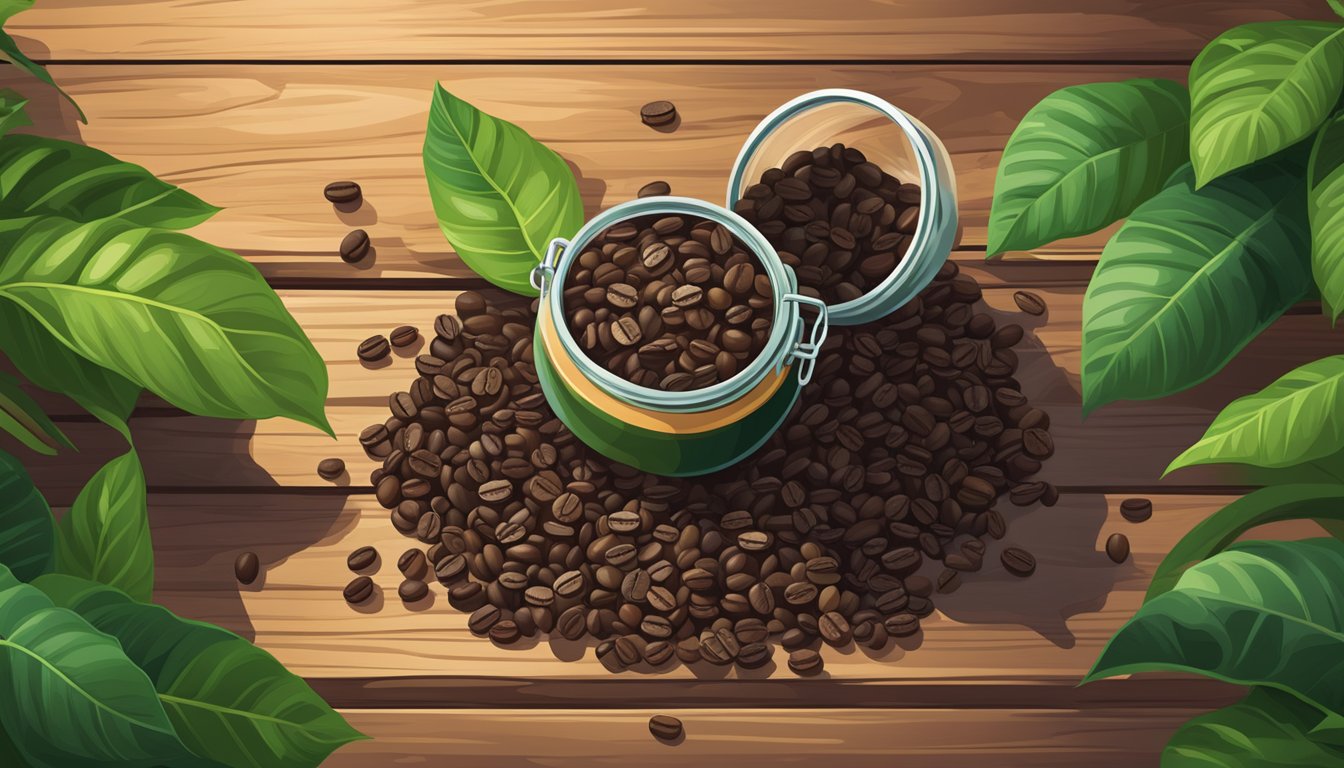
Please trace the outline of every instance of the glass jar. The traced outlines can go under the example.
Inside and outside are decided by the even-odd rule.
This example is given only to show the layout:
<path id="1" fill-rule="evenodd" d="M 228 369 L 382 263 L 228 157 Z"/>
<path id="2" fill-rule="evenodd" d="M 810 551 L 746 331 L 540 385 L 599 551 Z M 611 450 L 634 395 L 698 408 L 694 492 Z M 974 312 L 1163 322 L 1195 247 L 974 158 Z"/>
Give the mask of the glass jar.
<path id="1" fill-rule="evenodd" d="M 828 89 L 805 94 L 781 106 L 759 124 L 745 142 L 730 175 L 726 207 L 680 196 L 649 197 L 618 204 L 591 219 L 572 239 L 553 239 L 543 262 L 532 271 L 532 284 L 542 294 L 533 353 L 541 386 L 554 412 L 580 440 L 609 458 L 657 475 L 680 476 L 705 474 L 729 466 L 757 450 L 783 422 L 809 379 L 830 325 L 851 325 L 872 321 L 895 311 L 926 287 L 951 252 L 957 233 L 957 210 L 950 158 L 938 138 L 918 121 L 882 99 L 854 90 Z M 763 350 L 747 366 L 727 380 L 705 388 L 674 392 L 636 385 L 596 364 L 581 348 L 565 322 L 562 285 L 577 257 L 598 234 L 618 223 L 650 215 L 681 215 L 701 218 L 723 225 L 755 256 L 771 281 L 773 304 L 772 326 Z M 908 250 L 890 275 L 857 299 L 831 305 L 798 292 L 797 278 L 762 233 L 731 209 L 767 168 L 778 167 L 791 152 L 837 142 L 858 148 L 874 163 L 897 178 L 919 178 L 921 197 L 919 219 Z"/>

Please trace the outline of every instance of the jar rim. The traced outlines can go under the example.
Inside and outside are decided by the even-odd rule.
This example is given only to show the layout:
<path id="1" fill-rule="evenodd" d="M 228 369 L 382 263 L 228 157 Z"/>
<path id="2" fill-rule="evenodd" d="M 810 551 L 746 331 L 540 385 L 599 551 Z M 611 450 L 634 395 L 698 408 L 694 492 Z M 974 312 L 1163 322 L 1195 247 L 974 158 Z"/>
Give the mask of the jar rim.
<path id="1" fill-rule="evenodd" d="M 556 263 L 543 299 L 556 319 L 555 325 L 561 344 L 587 378 L 611 394 L 630 403 L 655 410 L 686 411 L 706 410 L 734 401 L 761 380 L 768 371 L 784 365 L 799 332 L 797 310 L 784 301 L 784 296 L 796 290 L 796 277 L 761 233 L 735 212 L 695 198 L 675 196 L 658 196 L 627 201 L 614 206 L 591 218 L 565 246 Z M 723 225 L 747 247 L 770 279 L 772 298 L 772 323 L 766 344 L 751 362 L 728 379 L 703 388 L 674 392 L 638 385 L 603 368 L 583 351 L 570 329 L 564 310 L 564 282 L 570 267 L 588 244 L 601 232 L 614 225 L 635 218 L 659 215 L 693 215 Z"/>
<path id="2" fill-rule="evenodd" d="M 930 283 L 954 246 L 958 228 L 958 215 L 950 156 L 938 137 L 917 119 L 880 97 L 853 89 L 834 88 L 818 90 L 803 94 L 778 107 L 757 125 L 741 148 L 729 178 L 725 208 L 733 209 L 744 190 L 747 169 L 771 135 L 794 118 L 818 108 L 838 104 L 852 104 L 867 108 L 885 117 L 901 130 L 914 152 L 919 174 L 921 194 L 919 219 L 906 255 L 881 282 L 857 298 L 828 306 L 828 318 L 831 325 L 856 325 L 873 321 L 889 314 L 913 298 Z"/>

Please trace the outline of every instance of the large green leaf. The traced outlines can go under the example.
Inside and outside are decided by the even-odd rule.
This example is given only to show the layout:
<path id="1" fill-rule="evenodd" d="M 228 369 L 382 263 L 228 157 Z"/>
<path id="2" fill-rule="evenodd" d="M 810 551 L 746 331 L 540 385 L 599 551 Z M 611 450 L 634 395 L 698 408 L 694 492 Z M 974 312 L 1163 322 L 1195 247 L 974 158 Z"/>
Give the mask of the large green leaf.
<path id="1" fill-rule="evenodd" d="M 1326 768 L 1344 766 L 1344 752 L 1314 739 L 1309 732 L 1325 717 L 1322 712 L 1290 695 L 1268 688 L 1254 688 L 1243 701 L 1188 721 L 1172 737 L 1161 756 L 1161 768 Z"/>
<path id="2" fill-rule="evenodd" d="M 441 228 L 455 250 L 474 271 L 498 286 L 519 294 L 536 295 L 528 280 L 531 269 L 541 261 L 552 238 L 572 236 L 584 222 L 582 202 L 574 176 L 560 156 L 532 138 L 518 126 L 486 114 L 439 86 L 434 94 L 423 152 L 423 159 L 431 198 Z"/>
<path id="3" fill-rule="evenodd" d="M 75 611 L 101 630 L 117 637 L 128 655 L 150 676 L 179 734 L 192 751 L 231 766 L 315 766 L 340 745 L 362 738 L 300 678 L 288 672 L 271 655 L 222 628 L 178 617 L 162 607 L 138 603 L 114 589 L 59 574 L 40 577 L 35 584 L 60 605 Z"/>
<path id="4" fill-rule="evenodd" d="M 1173 589 L 1148 601 L 1110 641 L 1084 682 L 1117 675 L 1154 671 L 1191 672 L 1238 684 L 1267 686 L 1291 693 L 1322 710 L 1344 714 L 1344 605 L 1339 589 L 1344 582 L 1344 542 L 1332 538 L 1298 541 L 1259 541 L 1237 544 L 1186 571 Z"/>
<path id="5" fill-rule="evenodd" d="M 1314 361 L 1291 371 L 1260 391 L 1231 402 L 1214 420 L 1202 438 L 1173 461 L 1166 472 L 1192 465 L 1215 463 L 1239 463 L 1271 468 L 1291 466 L 1327 456 L 1344 449 L 1344 356 L 1333 356 Z"/>
<path id="6" fill-rule="evenodd" d="M 1344 86 L 1344 25 L 1335 22 L 1279 21 L 1244 25 L 1225 32 L 1209 44 L 1193 62 L 1189 76 L 1192 104 L 1190 155 L 1200 186 L 1230 171 L 1268 157 L 1310 136 L 1334 108 Z"/>
<path id="7" fill-rule="evenodd" d="M 220 210 L 177 187 L 159 180 L 143 167 L 121 161 L 99 150 L 75 143 L 35 135 L 14 135 L 0 139 L 0 217 L 15 218 L 38 215 L 53 215 L 83 223 L 114 216 L 141 226 L 174 229 L 191 227 L 208 219 Z"/>
<path id="8" fill-rule="evenodd" d="M 1196 190 L 1189 166 L 1178 172 L 1164 190 L 1136 210 L 1105 247 L 1085 295 L 1083 311 L 1082 383 L 1084 412 L 1119 399 L 1148 399 L 1161 397 L 1197 384 L 1222 368 L 1249 341 L 1302 296 L 1310 282 L 1305 194 L 1295 155 L 1272 163 L 1258 165 Z"/>
<path id="9" fill-rule="evenodd" d="M 50 570 L 54 565 L 55 542 L 55 522 L 46 501 L 36 488 L 22 465 L 15 457 L 0 450 L 0 564 L 6 565 L 17 579 L 28 581 Z"/>
<path id="10" fill-rule="evenodd" d="M 1259 526 L 1281 521 L 1311 518 L 1323 523 L 1344 521 L 1344 484 L 1333 483 L 1311 484 L 1281 484 L 1258 489 L 1233 501 L 1203 520 L 1182 537 L 1162 561 L 1151 580 L 1145 600 L 1150 600 L 1173 589 L 1187 568 L 1224 550 L 1249 531 Z"/>
<path id="11" fill-rule="evenodd" d="M 8 432 L 29 448 L 45 455 L 53 455 L 62 447 L 71 448 L 75 447 L 19 385 L 18 380 L 0 371 L 0 431 Z"/>
<path id="12" fill-rule="evenodd" d="M 323 361 L 284 306 L 253 266 L 236 255 L 179 233 L 139 228 L 114 219 L 81 224 L 53 217 L 0 221 L 0 253 L 8 254 L 0 266 L 0 304 L 9 303 L 24 310 L 69 349 L 151 391 L 180 408 L 199 415 L 241 419 L 287 416 L 331 432 L 323 411 L 328 379 Z"/>
<path id="13" fill-rule="evenodd" d="M 87 122 L 84 113 L 69 95 L 57 85 L 46 70 L 23 54 L 11 36 L 4 31 L 0 31 L 0 56 L 31 75 L 54 88 L 65 97 L 76 110 L 81 121 Z M 14 15 L 33 6 L 33 0 L 0 0 L 0 26 L 4 25 Z"/>
<path id="14" fill-rule="evenodd" d="M 145 477 L 135 451 L 131 451 L 103 466 L 81 491 L 68 514 L 61 520 L 58 528 L 57 571 L 116 587 L 137 600 L 148 602 L 153 598 L 154 564 L 148 519 Z"/>
<path id="15" fill-rule="evenodd" d="M 988 229 L 988 256 L 1009 250 L 1026 250 L 1060 239 L 1094 232 L 1130 214 L 1136 206 L 1159 192 L 1173 172 L 1188 161 L 1189 97 L 1183 85 L 1165 79 L 1136 79 L 1123 82 L 1099 83 L 1066 87 L 1047 96 L 1027 113 L 1008 141 L 999 165 Z"/>
<path id="16" fill-rule="evenodd" d="M 116 765 L 149 766 L 188 760 L 192 757 L 178 738 L 148 676 L 129 659 L 116 639 L 96 629 L 73 611 L 57 607 L 39 589 L 19 581 L 0 564 L 0 720 L 20 753 L 32 764 L 54 768 L 73 768 Z"/>
<path id="17" fill-rule="evenodd" d="M 0 347 L 29 382 L 46 390 L 67 395 L 92 414 L 119 431 L 129 440 L 129 433 L 126 422 L 142 389 L 136 384 L 85 359 L 59 341 L 33 317 L 18 306 L 0 301 L 0 327 L 6 328 L 6 334 L 0 337 Z"/>
<path id="18" fill-rule="evenodd" d="M 1337 320 L 1344 307 L 1344 110 L 1331 117 L 1318 133 L 1311 155 L 1308 168 L 1308 202 L 1312 236 L 1312 271 L 1323 301 L 1332 320 Z"/>

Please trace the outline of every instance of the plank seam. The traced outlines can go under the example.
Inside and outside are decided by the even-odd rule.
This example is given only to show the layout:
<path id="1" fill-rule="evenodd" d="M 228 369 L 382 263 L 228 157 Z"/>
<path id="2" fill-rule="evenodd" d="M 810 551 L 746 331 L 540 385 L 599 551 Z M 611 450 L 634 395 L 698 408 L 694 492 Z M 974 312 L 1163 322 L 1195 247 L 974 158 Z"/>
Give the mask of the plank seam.
<path id="1" fill-rule="evenodd" d="M 663 60 L 635 58 L 590 59 L 574 58 L 408 59 L 385 58 L 375 59 L 183 58 L 136 59 L 132 58 L 106 58 L 100 59 L 66 58 L 33 59 L 46 66 L 404 66 L 639 66 L 662 67 L 691 66 L 750 66 L 754 67 L 817 66 L 925 67 L 936 66 L 1001 67 L 1116 67 L 1121 66 L 1154 67 L 1187 66 L 1194 60 L 1189 57 L 1163 59 L 973 58 L 854 59 L 846 58 L 774 59 L 695 58 Z"/>

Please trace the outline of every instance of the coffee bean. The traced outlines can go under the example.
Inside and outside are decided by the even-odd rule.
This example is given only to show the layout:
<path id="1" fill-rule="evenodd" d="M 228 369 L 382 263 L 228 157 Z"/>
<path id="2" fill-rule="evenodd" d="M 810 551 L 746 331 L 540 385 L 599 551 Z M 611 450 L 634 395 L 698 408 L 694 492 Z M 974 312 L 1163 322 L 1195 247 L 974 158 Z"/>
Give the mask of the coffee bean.
<path id="1" fill-rule="evenodd" d="M 1122 515 L 1126 520 L 1136 523 L 1143 522 L 1151 518 L 1153 510 L 1151 500 L 1144 498 L 1130 498 L 1123 500 L 1120 504 L 1120 510 Z"/>
<path id="2" fill-rule="evenodd" d="M 788 658 L 788 666 L 791 671 L 801 676 L 809 677 L 818 675 L 823 671 L 824 665 L 821 655 L 814 650 L 807 648 L 801 648 L 791 651 Z"/>
<path id="3" fill-rule="evenodd" d="M 678 116 L 673 102 L 662 100 L 648 103 L 643 106 L 640 111 L 641 120 L 648 126 L 661 126 L 673 123 Z"/>
<path id="4" fill-rule="evenodd" d="M 354 579 L 344 588 L 343 593 L 344 599 L 351 604 L 359 604 L 367 601 L 374 595 L 374 584 L 371 578 L 367 576 L 359 576 Z"/>
<path id="5" fill-rule="evenodd" d="M 835 611 L 829 611 L 821 615 L 818 619 L 818 627 L 819 633 L 823 640 L 829 644 L 836 646 L 846 645 L 852 637 L 850 625 L 843 615 Z"/>
<path id="6" fill-rule="evenodd" d="M 399 348 L 404 348 L 413 345 L 419 338 L 419 332 L 414 326 L 404 325 L 398 327 L 391 332 L 388 337 L 392 346 Z"/>
<path id="7" fill-rule="evenodd" d="M 342 239 L 339 249 L 339 254 L 342 260 L 351 264 L 359 262 L 367 256 L 371 247 L 370 239 L 368 233 L 362 229 L 355 229 L 350 232 Z"/>
<path id="8" fill-rule="evenodd" d="M 906 612 L 889 617 L 884 622 L 884 627 L 892 637 L 906 637 L 916 634 L 920 628 L 919 618 L 915 614 Z"/>
<path id="9" fill-rule="evenodd" d="M 420 549 L 409 549 L 400 556 L 397 563 L 398 568 L 405 577 L 411 579 L 422 579 L 428 574 L 428 563 L 425 555 Z"/>
<path id="10" fill-rule="evenodd" d="M 398 594 L 401 600 L 408 603 L 419 601 L 427 596 L 429 592 L 428 585 L 422 581 L 414 579 L 407 579 L 400 584 L 398 590 Z"/>
<path id="11" fill-rule="evenodd" d="M 666 715 L 655 715 L 649 719 L 649 730 L 653 737 L 662 741 L 675 741 L 681 738 L 684 732 L 682 722 L 677 718 Z"/>
<path id="12" fill-rule="evenodd" d="M 1001 554 L 1001 561 L 1006 570 L 1011 574 L 1022 577 L 1030 576 L 1036 569 L 1036 559 L 1027 551 L 1017 547 L 1008 547 Z"/>
<path id="13" fill-rule="evenodd" d="M 327 184 L 324 190 L 324 197 L 330 202 L 336 204 L 347 204 L 360 200 L 362 193 L 360 185 L 352 181 L 338 181 Z"/>
<path id="14" fill-rule="evenodd" d="M 1015 303 L 1021 311 L 1032 315 L 1039 316 L 1044 314 L 1047 308 L 1043 299 L 1038 295 L 1034 293 L 1026 291 L 1018 291 L 1013 294 L 1013 298 Z"/>
<path id="15" fill-rule="evenodd" d="M 380 335 L 375 335 L 370 337 L 362 342 L 357 349 L 357 356 L 362 360 L 366 362 L 375 362 L 387 357 L 390 352 L 390 346 L 388 340 L 384 337 Z"/>
<path id="16" fill-rule="evenodd" d="M 658 196 L 665 196 L 671 194 L 671 187 L 666 181 L 653 181 L 640 188 L 637 193 L 637 198 L 642 198 Z"/>
<path id="17" fill-rule="evenodd" d="M 356 572 L 362 571 L 371 567 L 378 561 L 378 553 L 372 546 L 364 546 L 353 551 L 348 555 L 347 564 L 350 570 Z"/>
<path id="18" fill-rule="evenodd" d="M 248 551 L 239 554 L 235 560 L 234 569 L 236 580 L 242 584 L 249 585 L 255 582 L 260 573 L 260 564 L 258 556 L 253 552 Z"/>
<path id="19" fill-rule="evenodd" d="M 343 460 L 339 458 L 327 458 L 318 463 L 317 473 L 322 479 L 329 480 L 333 480 L 339 478 L 345 471 L 345 464 Z"/>
<path id="20" fill-rule="evenodd" d="M 940 572 L 936 581 L 936 588 L 939 593 L 948 594 L 956 591 L 961 586 L 961 571 L 950 568 L 946 568 Z"/>
<path id="21" fill-rule="evenodd" d="M 1123 533 L 1114 533 L 1106 540 L 1105 550 L 1109 558 L 1114 562 L 1118 564 L 1123 562 L 1128 559 L 1130 552 L 1130 544 L 1128 539 Z"/>

